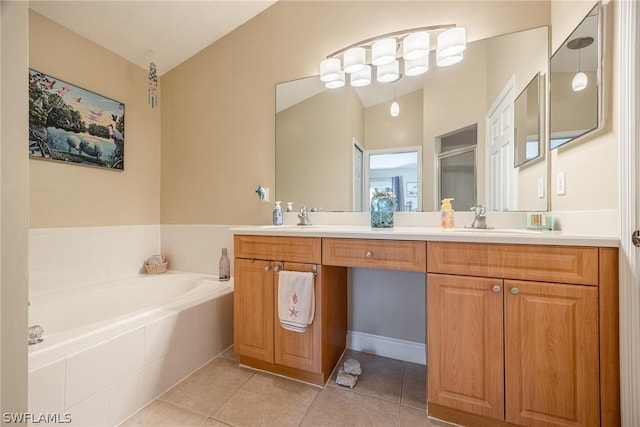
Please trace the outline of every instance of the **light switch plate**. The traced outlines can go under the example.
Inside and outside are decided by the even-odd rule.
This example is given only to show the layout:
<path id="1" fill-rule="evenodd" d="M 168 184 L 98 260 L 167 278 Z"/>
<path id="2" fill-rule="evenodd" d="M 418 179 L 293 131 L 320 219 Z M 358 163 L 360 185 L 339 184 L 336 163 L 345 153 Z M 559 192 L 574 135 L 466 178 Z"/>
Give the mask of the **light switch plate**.
<path id="1" fill-rule="evenodd" d="M 565 195 L 566 193 L 566 177 L 565 172 L 558 172 L 557 176 L 556 187 L 556 191 L 557 195 Z"/>

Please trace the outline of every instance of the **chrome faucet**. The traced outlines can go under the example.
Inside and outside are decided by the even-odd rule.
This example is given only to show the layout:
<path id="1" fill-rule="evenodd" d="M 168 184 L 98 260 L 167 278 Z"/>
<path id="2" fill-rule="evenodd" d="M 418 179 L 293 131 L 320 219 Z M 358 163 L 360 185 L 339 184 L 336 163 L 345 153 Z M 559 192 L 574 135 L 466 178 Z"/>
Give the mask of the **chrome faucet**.
<path id="1" fill-rule="evenodd" d="M 483 229 L 488 229 L 493 227 L 487 227 L 486 220 L 486 205 L 477 205 L 470 208 L 470 211 L 474 212 L 475 217 L 471 225 L 466 228 Z"/>
<path id="2" fill-rule="evenodd" d="M 298 216 L 300 222 L 296 225 L 301 226 L 311 226 L 316 225 L 309 219 L 308 214 L 307 207 L 303 205 Z"/>

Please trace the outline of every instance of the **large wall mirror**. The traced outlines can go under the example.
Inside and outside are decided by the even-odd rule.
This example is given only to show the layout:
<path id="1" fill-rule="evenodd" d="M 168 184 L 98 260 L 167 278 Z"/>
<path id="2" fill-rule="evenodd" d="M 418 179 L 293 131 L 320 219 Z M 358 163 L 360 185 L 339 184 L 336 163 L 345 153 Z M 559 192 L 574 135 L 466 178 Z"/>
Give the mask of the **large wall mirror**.
<path id="1" fill-rule="evenodd" d="M 549 139 L 550 149 L 555 149 L 598 128 L 600 124 L 601 116 L 601 22 L 600 5 L 598 3 L 588 14 L 552 56 L 550 63 L 550 135 Z"/>
<path id="2" fill-rule="evenodd" d="M 514 114 L 515 116 L 515 166 L 518 167 L 535 160 L 541 157 L 543 147 L 541 143 L 542 127 L 542 117 L 544 117 L 542 107 L 543 93 L 541 87 L 541 77 L 538 73 L 520 94 L 516 97 Z"/>
<path id="3" fill-rule="evenodd" d="M 543 80 L 549 73 L 549 34 L 546 26 L 467 43 L 463 61 L 449 67 L 432 67 L 425 75 L 414 77 L 405 76 L 393 83 L 375 83 L 363 88 L 355 88 L 348 85 L 338 89 L 326 89 L 317 76 L 279 84 L 276 88 L 276 198 L 284 202 L 295 202 L 295 206 L 318 207 L 325 211 L 368 210 L 370 189 L 381 183 L 391 183 L 403 194 L 401 210 L 420 211 L 438 211 L 440 198 L 453 197 L 455 210 L 465 210 L 473 204 L 486 204 L 492 210 L 548 210 L 547 196 L 537 192 L 539 180 L 547 181 L 547 161 L 532 162 L 531 166 L 515 168 L 514 104 L 516 96 L 539 74 Z M 493 150 L 486 140 L 494 141 L 490 113 L 499 110 L 508 128 L 495 129 L 501 136 L 499 149 Z M 395 164 L 382 165 L 378 162 L 372 171 L 367 161 L 372 153 L 385 153 L 380 159 L 394 159 Z M 407 151 L 416 152 L 421 161 L 398 162 Z M 400 113 L 391 115 L 391 103 L 398 103 Z M 506 100 L 505 109 L 496 109 L 499 100 Z M 492 178 L 506 176 L 505 181 Z M 506 202 L 492 204 L 493 199 Z"/>

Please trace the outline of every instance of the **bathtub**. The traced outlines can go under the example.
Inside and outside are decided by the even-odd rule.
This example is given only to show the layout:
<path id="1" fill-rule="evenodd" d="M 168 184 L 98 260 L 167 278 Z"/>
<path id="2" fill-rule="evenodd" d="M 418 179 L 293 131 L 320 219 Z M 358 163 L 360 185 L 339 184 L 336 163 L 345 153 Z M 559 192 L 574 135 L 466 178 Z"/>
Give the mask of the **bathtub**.
<path id="1" fill-rule="evenodd" d="M 171 271 L 160 275 L 149 275 L 86 286 L 53 294 L 30 297 L 29 326 L 39 325 L 44 329 L 43 342 L 29 346 L 29 412 L 33 414 L 58 414 L 58 419 L 71 419 L 71 424 L 109 426 L 118 424 L 230 346 L 233 340 L 233 280 L 221 283 L 215 276 Z"/>

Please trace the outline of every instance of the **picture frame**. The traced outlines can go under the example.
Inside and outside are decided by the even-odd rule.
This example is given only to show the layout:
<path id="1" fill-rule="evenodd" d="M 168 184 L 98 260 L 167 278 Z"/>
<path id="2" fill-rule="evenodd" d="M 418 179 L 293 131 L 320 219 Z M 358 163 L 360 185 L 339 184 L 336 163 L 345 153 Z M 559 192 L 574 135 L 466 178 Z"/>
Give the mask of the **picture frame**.
<path id="1" fill-rule="evenodd" d="M 417 182 L 407 182 L 406 185 L 406 197 L 417 197 L 418 193 L 418 189 Z"/>
<path id="2" fill-rule="evenodd" d="M 52 76 L 33 69 L 29 69 L 29 158 L 38 159 L 123 171 L 124 167 L 125 104 L 121 102 L 82 88 Z"/>

